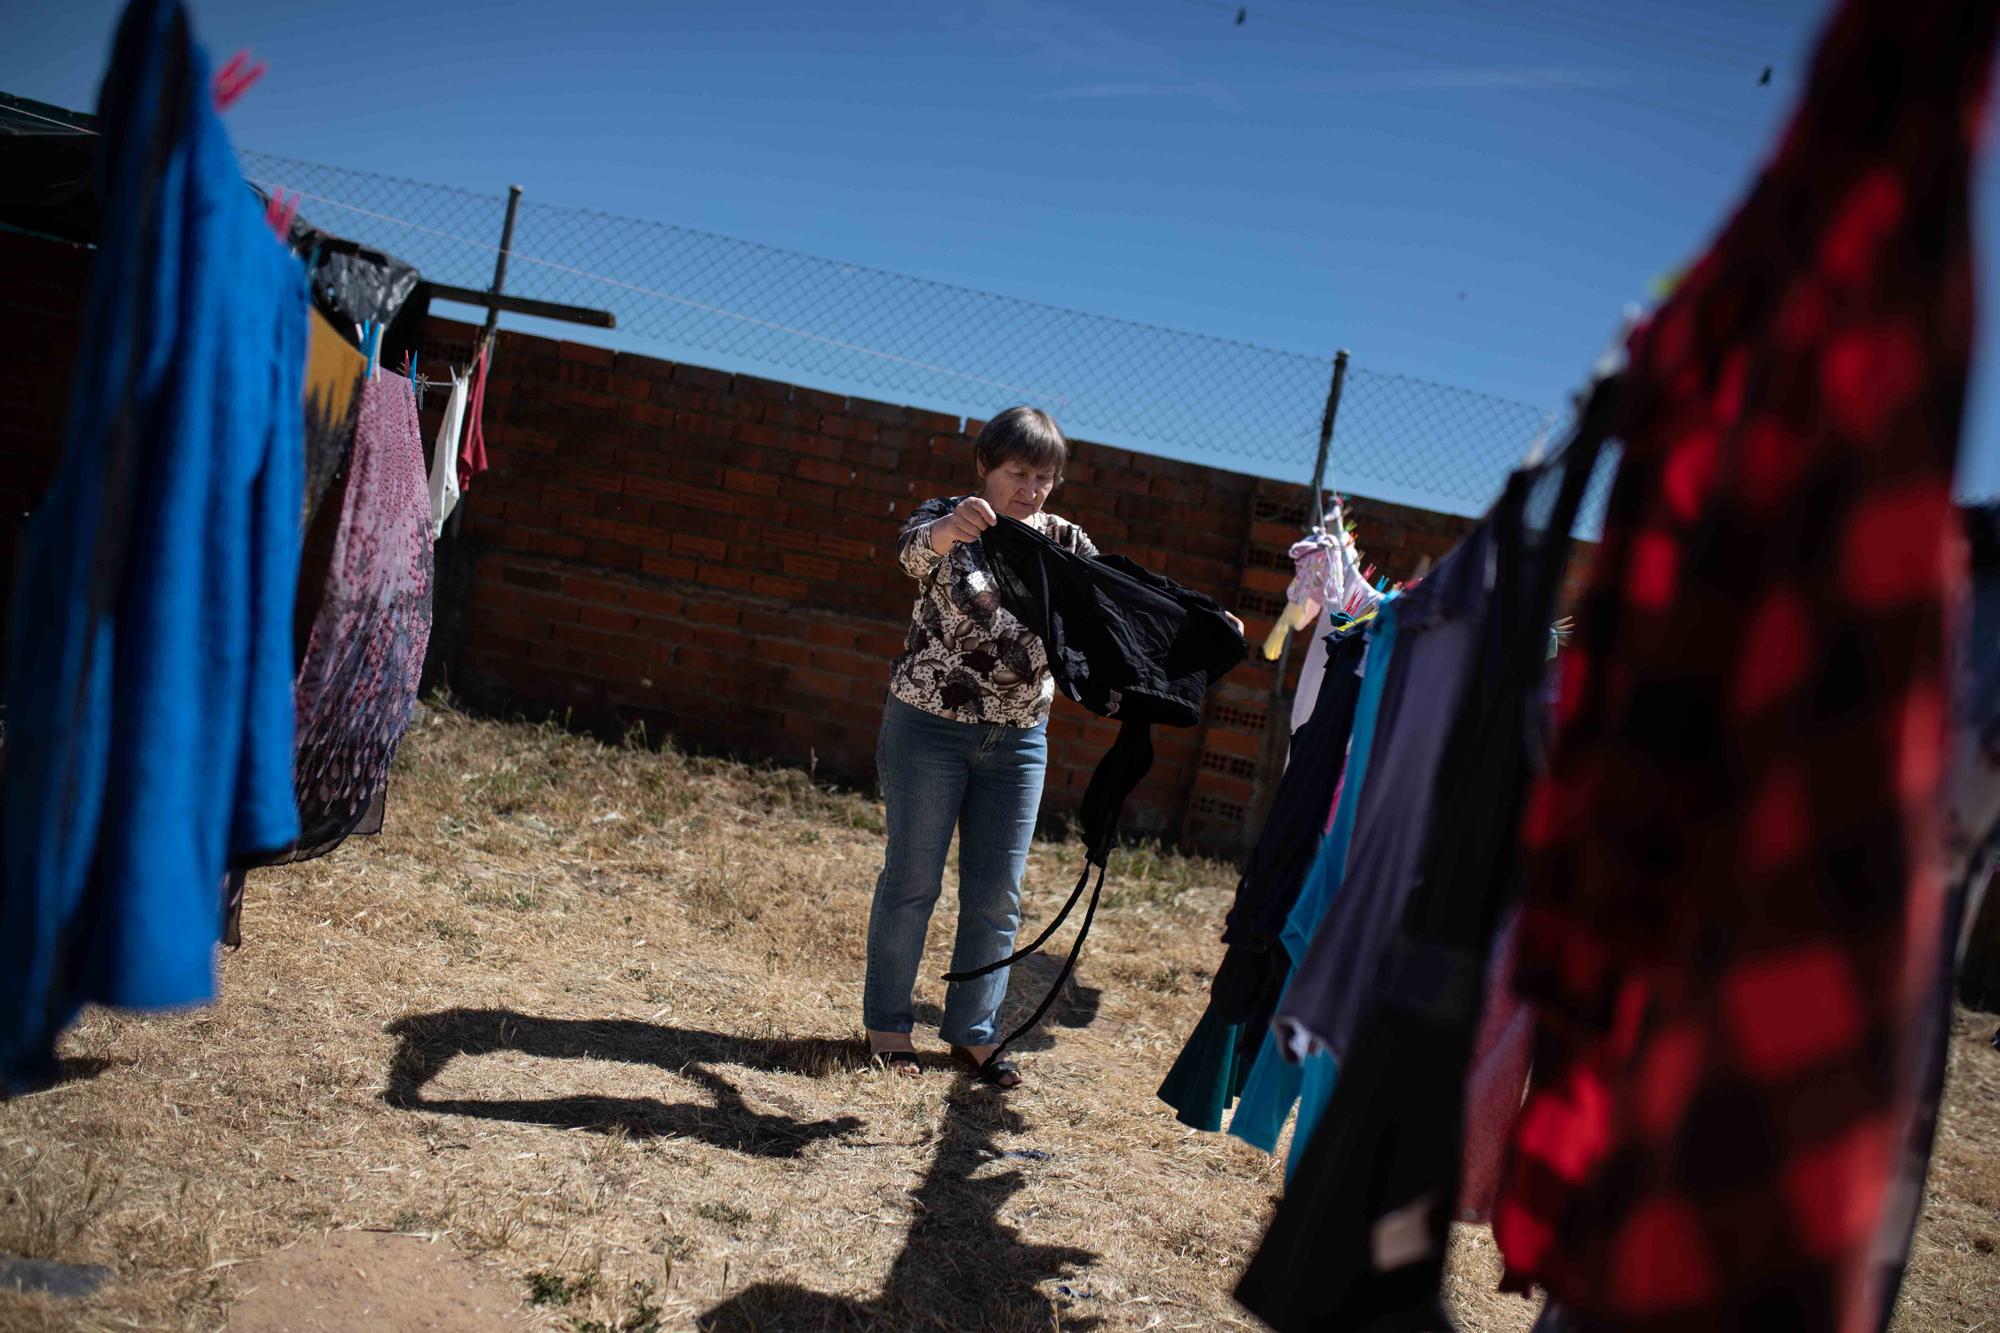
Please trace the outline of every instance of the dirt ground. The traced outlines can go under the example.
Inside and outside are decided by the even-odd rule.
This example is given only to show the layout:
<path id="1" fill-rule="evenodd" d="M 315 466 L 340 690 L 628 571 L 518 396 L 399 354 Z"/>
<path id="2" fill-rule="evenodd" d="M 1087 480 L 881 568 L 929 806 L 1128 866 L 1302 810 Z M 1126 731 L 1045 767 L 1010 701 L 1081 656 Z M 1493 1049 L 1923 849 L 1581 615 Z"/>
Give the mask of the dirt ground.
<path id="1" fill-rule="evenodd" d="M 115 1277 L 85 1302 L 0 1293 L 0 1329 L 559 1329 L 577 1333 L 645 1333 L 657 1329 L 1202 1329 L 1256 1326 L 1229 1298 L 1281 1182 L 1276 1163 L 1231 1138 L 1186 1131 L 1152 1093 L 1201 1009 L 1232 869 L 1137 847 L 1118 856 L 1078 983 L 1022 1055 L 1029 1086 L 1006 1096 L 956 1077 L 940 1059 L 914 1083 L 874 1072 L 860 1055 L 857 1007 L 867 902 L 880 851 L 880 806 L 797 773 L 597 743 L 548 727 L 498 723 L 428 707 L 403 748 L 386 831 L 309 865 L 251 876 L 242 950 L 222 960 L 224 999 L 206 1010 L 148 1018 L 92 1012 L 65 1041 L 67 1083 L 0 1107 L 0 1253 L 105 1265 Z M 1985 1049 L 1995 1018 L 1959 1015 L 1949 1107 L 1900 1327 L 1909 1330 L 2000 1328 L 2000 1053 Z M 1499 1263 L 1487 1232 L 1458 1235 L 1451 1295 L 1466 1329 L 1525 1330 L 1534 1308 L 1492 1290 Z M 1073 879 L 1078 850 L 1038 844 L 1024 914 L 1045 921 Z M 1055 968 L 1039 958 L 1016 972 L 1015 1012 L 1040 997 Z M 926 977 L 919 1022 L 936 1023 L 942 986 Z M 931 938 L 940 950 L 953 924 L 948 891 Z"/>

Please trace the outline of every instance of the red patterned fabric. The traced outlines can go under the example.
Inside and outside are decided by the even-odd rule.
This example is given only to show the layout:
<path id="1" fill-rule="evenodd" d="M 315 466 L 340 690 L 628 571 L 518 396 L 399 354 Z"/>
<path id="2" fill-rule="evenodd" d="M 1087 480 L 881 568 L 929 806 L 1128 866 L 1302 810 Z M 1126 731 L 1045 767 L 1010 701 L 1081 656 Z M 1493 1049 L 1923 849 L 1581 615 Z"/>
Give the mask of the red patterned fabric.
<path id="1" fill-rule="evenodd" d="M 1946 712 L 1943 638 L 1953 475 L 1974 319 L 1966 197 L 1998 6 L 1847 0 L 1824 34 L 1806 96 L 1776 158 L 1714 247 L 1631 344 L 1621 467 L 1566 679 L 1550 770 L 1531 798 L 1523 832 L 1528 873 L 1517 983 L 1539 1008 L 1536 1084 L 1518 1123 L 1494 1226 L 1514 1280 L 1537 1279 L 1583 1324 L 1631 1329 L 1861 1329 L 1877 1322 L 1865 1263 L 1892 1171 L 1912 1020 L 1935 975 L 1941 890 L 1936 813 Z"/>

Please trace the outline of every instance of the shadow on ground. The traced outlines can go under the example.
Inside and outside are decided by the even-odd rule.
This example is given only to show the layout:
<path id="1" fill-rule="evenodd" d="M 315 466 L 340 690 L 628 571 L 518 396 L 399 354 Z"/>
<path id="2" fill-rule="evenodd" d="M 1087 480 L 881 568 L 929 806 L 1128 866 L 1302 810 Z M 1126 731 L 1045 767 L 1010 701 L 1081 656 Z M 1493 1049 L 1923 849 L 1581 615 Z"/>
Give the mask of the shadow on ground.
<path id="1" fill-rule="evenodd" d="M 998 1165 L 1007 1159 L 996 1143 L 996 1135 L 1021 1133 L 1025 1124 L 998 1091 L 962 1077 L 949 1096 L 938 1151 L 922 1184 L 910 1194 L 915 1219 L 879 1297 L 862 1303 L 789 1284 L 754 1284 L 700 1315 L 696 1326 L 706 1333 L 819 1333 L 823 1330 L 927 1328 L 997 1330 L 1094 1329 L 1103 1321 L 1051 1301 L 1037 1286 L 1091 1266 L 1098 1255 L 1080 1248 L 1029 1244 L 998 1215 L 1026 1180 L 1021 1168 Z"/>
<path id="2" fill-rule="evenodd" d="M 400 1040 L 382 1099 L 390 1105 L 407 1110 L 603 1132 L 621 1130 L 636 1138 L 672 1135 L 755 1156 L 785 1158 L 798 1156 L 813 1142 L 855 1133 L 863 1122 L 848 1116 L 812 1121 L 757 1110 L 712 1066 L 725 1065 L 818 1078 L 855 1065 L 861 1048 L 854 1042 L 749 1038 L 629 1020 L 580 1020 L 540 1018 L 504 1010 L 457 1010 L 405 1017 L 386 1029 Z M 702 1085 L 712 1099 L 703 1103 L 669 1103 L 658 1099 L 585 1095 L 538 1099 L 429 1098 L 423 1090 L 453 1058 L 504 1051 L 551 1059 L 592 1059 L 652 1065 Z"/>
<path id="3" fill-rule="evenodd" d="M 1047 1028 L 1081 1029 L 1090 1026 L 1100 1014 L 1102 989 L 1084 984 L 1072 974 L 1040 1026 L 1011 1046 L 1009 1051 L 1032 1052 L 1047 1050 L 1055 1043 Z M 1001 1034 L 1009 1033 L 1032 1014 L 1062 971 L 1063 958 L 1043 953 L 1032 955 L 1010 969 L 1009 987 L 1000 1022 Z M 920 1002 L 913 1010 L 920 1031 L 934 1032 L 943 1020 L 942 1008 L 934 1004 Z"/>

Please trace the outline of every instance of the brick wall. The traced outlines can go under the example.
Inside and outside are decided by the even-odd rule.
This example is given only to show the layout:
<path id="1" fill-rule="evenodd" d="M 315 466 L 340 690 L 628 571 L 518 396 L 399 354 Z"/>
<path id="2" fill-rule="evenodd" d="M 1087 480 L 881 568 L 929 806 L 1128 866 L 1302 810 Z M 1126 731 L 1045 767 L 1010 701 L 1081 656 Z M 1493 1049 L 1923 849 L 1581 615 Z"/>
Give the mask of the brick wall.
<path id="1" fill-rule="evenodd" d="M 922 499 L 972 488 L 972 440 L 980 422 L 570 342 L 506 333 L 487 389 L 486 436 L 492 467 L 468 492 L 458 555 L 469 571 L 463 631 L 449 666 L 452 686 L 476 705 L 562 712 L 605 734 L 632 729 L 790 763 L 815 763 L 827 777 L 869 783 L 891 656 L 900 650 L 915 588 L 891 555 L 902 517 Z M 1081 523 L 1097 542 L 1232 605 L 1259 641 L 1282 604 L 1291 566 L 1284 552 L 1304 522 L 1305 489 L 1079 440 L 1053 508 Z M 1272 691 L 1272 667 L 1253 659 L 1223 684 L 1202 730 L 1156 732 L 1157 766 L 1128 809 L 1128 830 L 1228 848 L 1240 842 Z M 1363 500 L 1355 503 L 1370 558 L 1395 577 L 1447 551 L 1467 520 Z M 1072 812 L 1115 727 L 1057 701 L 1046 812 Z M 435 320 L 423 360 L 465 360 L 473 328 Z"/>
<path id="2" fill-rule="evenodd" d="M 484 418 L 492 467 L 467 493 L 459 536 L 439 546 L 441 596 L 433 671 L 478 707 L 569 715 L 575 724 L 613 735 L 641 725 L 652 736 L 817 768 L 825 776 L 868 784 L 890 658 L 900 649 L 915 589 L 890 555 L 901 518 L 922 499 L 971 489 L 973 421 L 585 345 L 510 333 L 501 340 Z M 1260 642 L 1281 605 L 1290 570 L 1284 551 L 1305 523 L 1305 489 L 1080 441 L 1053 507 L 1083 525 L 1099 544 L 1218 597 Z M 56 460 L 88 251 L 0 233 L 0 299 L 8 315 L 0 377 L 0 500 L 16 515 L 40 499 Z M 1156 732 L 1157 766 L 1128 808 L 1127 829 L 1231 849 L 1243 838 L 1274 687 L 1275 668 L 1253 657 L 1218 689 L 1203 728 Z M 1447 552 L 1468 521 L 1361 499 L 1353 504 L 1367 556 L 1393 578 Z M 1116 728 L 1060 700 L 1051 725 L 1050 814 L 1071 811 Z M 428 366 L 466 360 L 472 328 L 434 319 L 422 355 Z M 443 395 L 432 395 L 425 428 L 432 433 Z"/>
<path id="3" fill-rule="evenodd" d="M 462 639 L 449 653 L 452 685 L 476 705 L 566 712 L 577 724 L 610 733 L 640 725 L 696 744 L 817 766 L 827 776 L 868 783 L 889 662 L 901 646 L 915 589 L 890 555 L 901 520 L 922 499 L 971 489 L 973 421 L 569 342 L 506 334 L 487 393 L 486 430 L 492 469 L 469 490 L 457 557 L 469 572 Z M 1284 553 L 1305 521 L 1305 489 L 1081 441 L 1052 507 L 1081 524 L 1099 544 L 1224 601 L 1260 641 L 1280 607 L 1291 568 Z M 1157 767 L 1128 809 L 1128 828 L 1223 847 L 1240 840 L 1271 698 L 1273 669 L 1258 659 L 1231 674 L 1202 729 L 1156 733 Z M 1456 518 L 1360 500 L 1355 506 L 1369 557 L 1394 577 L 1443 554 L 1468 524 Z M 1053 720 L 1047 810 L 1072 810 L 1115 728 L 1060 700 Z M 434 320 L 423 358 L 431 364 L 466 359 L 472 329 Z"/>

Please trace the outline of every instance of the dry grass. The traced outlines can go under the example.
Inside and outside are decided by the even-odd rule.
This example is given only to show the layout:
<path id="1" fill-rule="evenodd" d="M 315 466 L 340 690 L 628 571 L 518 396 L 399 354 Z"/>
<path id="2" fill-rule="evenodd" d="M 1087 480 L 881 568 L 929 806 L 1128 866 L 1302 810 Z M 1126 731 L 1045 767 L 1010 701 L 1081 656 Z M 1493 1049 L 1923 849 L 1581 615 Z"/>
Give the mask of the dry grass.
<path id="1" fill-rule="evenodd" d="M 93 1012 L 66 1041 L 74 1081 L 0 1109 L 0 1251 L 109 1265 L 119 1277 L 82 1307 L 0 1294 L 0 1328 L 216 1327 L 224 1321 L 243 1262 L 340 1228 L 422 1233 L 469 1253 L 515 1289 L 537 1323 L 556 1329 L 932 1327 L 1006 1330 L 1251 1327 L 1228 1293 L 1257 1239 L 1280 1178 L 1274 1162 L 1228 1138 L 1183 1130 L 1152 1094 L 1200 1010 L 1233 871 L 1215 863 L 1137 849 L 1118 859 L 1081 976 L 1047 1032 L 1026 1043 L 1030 1086 L 1005 1098 L 937 1068 L 913 1084 L 869 1069 L 858 1046 L 858 994 L 867 901 L 880 853 L 880 806 L 792 773 L 595 743 L 551 728 L 499 724 L 431 707 L 405 742 L 387 832 L 303 867 L 252 876 L 243 951 L 223 959 L 224 1001 L 204 1011 L 148 1019 Z M 2000 1304 L 1993 1253 L 2000 1194 L 1995 1057 L 1966 1026 L 1906 1327 L 1975 1329 Z M 1526 1328 L 1531 1307 L 1490 1293 L 1491 1238 L 1464 1233 L 1454 1296 L 1471 1329 Z M 1074 879 L 1074 847 L 1037 846 L 1025 916 L 1044 920 Z M 1054 969 L 1039 959 L 1018 974 L 1016 1012 L 1038 997 Z M 919 1018 L 935 1023 L 942 987 L 926 976 Z M 931 940 L 950 938 L 949 892 Z"/>

